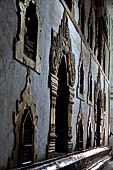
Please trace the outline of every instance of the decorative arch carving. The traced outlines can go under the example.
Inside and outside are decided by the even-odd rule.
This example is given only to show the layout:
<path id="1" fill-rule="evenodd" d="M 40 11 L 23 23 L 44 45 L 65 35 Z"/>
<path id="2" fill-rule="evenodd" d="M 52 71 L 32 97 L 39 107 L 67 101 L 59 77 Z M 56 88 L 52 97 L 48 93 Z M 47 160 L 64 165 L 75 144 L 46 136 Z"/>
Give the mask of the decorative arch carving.
<path id="1" fill-rule="evenodd" d="M 59 26 L 59 30 L 57 34 L 52 28 L 51 44 L 50 57 L 50 96 L 51 100 L 50 122 L 50 129 L 48 139 L 48 158 L 56 156 L 55 155 L 55 142 L 56 138 L 55 129 L 55 123 L 56 105 L 56 101 L 58 97 L 58 92 L 59 80 L 58 75 L 60 64 L 61 66 L 62 59 L 64 59 L 66 69 L 67 85 L 66 83 L 68 94 L 68 114 L 67 112 L 68 118 L 68 135 L 67 139 L 68 147 L 67 152 L 72 152 L 72 127 L 71 123 L 72 119 L 72 107 L 74 94 L 74 90 L 73 86 L 75 82 L 75 57 L 73 53 L 72 52 L 71 38 L 70 37 L 68 24 L 68 20 L 66 11 L 64 11 L 63 17 L 61 21 L 61 25 Z"/>
<path id="2" fill-rule="evenodd" d="M 65 56 L 66 63 L 68 75 L 69 75 L 68 81 L 68 85 L 73 86 L 75 82 L 75 57 L 73 53 L 72 52 L 72 48 L 71 41 L 69 33 L 68 20 L 67 16 L 66 11 L 64 11 L 63 18 L 61 22 L 61 26 L 60 24 L 59 29 L 58 35 L 52 28 L 52 43 L 50 55 L 50 72 L 56 76 L 57 76 L 59 67 L 61 63 L 63 56 Z"/>
<path id="3" fill-rule="evenodd" d="M 38 0 L 18 0 L 18 12 L 19 14 L 18 19 L 19 17 L 18 26 L 18 30 L 16 39 L 15 54 L 15 58 L 20 62 L 30 67 L 36 71 L 36 72 L 40 73 L 40 65 L 41 59 L 39 55 L 40 41 L 40 32 L 41 30 L 40 17 L 38 5 Z"/>
<path id="4" fill-rule="evenodd" d="M 33 134 L 32 139 L 33 137 L 32 146 L 32 153 L 33 151 L 32 158 L 32 162 L 38 161 L 37 160 L 37 150 L 35 148 L 36 142 L 35 137 L 36 129 L 37 131 L 38 117 L 35 115 L 36 111 L 36 104 L 35 106 L 34 101 L 31 90 L 31 82 L 29 73 L 28 72 L 26 79 L 26 84 L 24 89 L 21 94 L 21 100 L 19 101 L 17 101 L 17 112 L 13 114 L 14 129 L 15 141 L 13 150 L 12 155 L 10 162 L 10 168 L 19 166 L 20 162 L 22 163 L 20 159 L 22 159 L 23 158 L 19 157 L 20 145 L 23 141 L 19 141 L 25 137 L 23 136 L 20 137 L 20 132 L 23 135 L 21 131 L 22 130 L 23 132 L 23 126 L 24 128 L 27 117 L 28 113 L 30 117 L 30 120 L 28 121 L 31 121 L 32 127 L 31 127 L 33 131 L 32 132 Z"/>

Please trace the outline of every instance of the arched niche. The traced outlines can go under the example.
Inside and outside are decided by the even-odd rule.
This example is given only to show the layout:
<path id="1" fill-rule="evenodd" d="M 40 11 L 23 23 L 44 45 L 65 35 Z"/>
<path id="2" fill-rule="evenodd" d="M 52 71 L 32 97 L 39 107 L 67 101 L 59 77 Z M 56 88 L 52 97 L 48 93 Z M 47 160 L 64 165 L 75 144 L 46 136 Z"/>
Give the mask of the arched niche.
<path id="1" fill-rule="evenodd" d="M 84 88 L 85 90 L 85 81 L 84 70 L 83 59 L 83 55 L 81 51 L 80 56 L 78 70 L 78 79 L 77 92 L 77 97 L 83 101 L 84 101 L 84 96 L 85 92 Z"/>
<path id="2" fill-rule="evenodd" d="M 18 152 L 19 156 L 18 154 L 19 159 L 18 161 L 18 165 L 21 166 L 28 164 L 30 164 L 34 162 L 34 135 L 34 127 L 32 114 L 31 112 L 31 108 L 27 106 L 26 107 L 24 111 L 24 114 L 22 116 L 21 122 L 19 130 L 19 148 Z"/>
<path id="3" fill-rule="evenodd" d="M 17 101 L 17 112 L 14 112 L 13 116 L 14 130 L 14 146 L 10 160 L 10 168 L 14 168 L 20 166 L 22 166 L 33 163 L 33 162 L 37 161 L 37 157 L 36 140 L 36 133 L 38 121 L 38 117 L 35 115 L 36 111 L 36 106 L 34 103 L 34 101 L 31 90 L 31 82 L 29 73 L 28 71 L 26 78 L 26 84 L 24 89 L 21 94 L 21 100 L 19 101 Z"/>
<path id="4" fill-rule="evenodd" d="M 97 83 L 95 83 L 94 96 L 94 101 L 95 105 L 94 109 L 95 119 L 95 135 L 94 146 L 99 146 L 103 145 L 103 129 L 102 131 L 103 127 L 103 97 L 101 87 L 101 75 L 100 70 L 99 68 L 97 79 Z"/>
<path id="5" fill-rule="evenodd" d="M 27 57 L 31 59 L 35 62 L 36 62 L 37 45 L 37 41 L 38 29 L 38 19 L 36 13 L 36 4 L 31 1 L 30 1 L 29 5 L 26 9 L 25 20 L 25 25 L 26 31 L 24 32 L 26 32 L 24 36 L 24 53 Z"/>
<path id="6" fill-rule="evenodd" d="M 88 24 L 88 41 L 91 49 L 93 50 L 93 47 L 94 43 L 93 45 L 94 33 L 94 23 L 93 12 L 93 8 L 91 7 L 89 15 Z"/>
<path id="7" fill-rule="evenodd" d="M 83 117 L 81 113 L 79 112 L 77 120 L 76 131 L 76 150 L 79 151 L 83 150 L 83 132 L 84 128 Z"/>
<path id="8" fill-rule="evenodd" d="M 15 41 L 16 41 L 15 48 L 15 59 L 18 61 L 31 68 L 35 71 L 39 73 L 40 73 L 41 69 L 41 65 L 40 48 L 40 34 L 41 30 L 40 17 L 39 9 L 38 0 L 18 0 L 17 4 L 18 12 L 18 28 L 17 35 Z"/>
<path id="9" fill-rule="evenodd" d="M 62 152 L 72 152 L 72 107 L 74 94 L 74 90 L 73 86 L 75 81 L 75 57 L 72 51 L 71 41 L 69 33 L 68 22 L 66 11 L 65 10 L 63 16 L 59 30 L 57 34 L 52 28 L 52 34 L 51 38 L 52 42 L 50 53 L 50 98 L 51 102 L 50 107 L 50 128 L 48 138 L 48 145 L 47 154 L 48 158 L 56 156 L 55 155 L 55 151 Z M 57 143 L 59 139 L 62 144 L 61 140 L 64 138 L 66 142 L 65 143 L 66 149 L 64 150 L 61 144 L 57 149 Z M 62 123 L 58 125 L 57 122 L 57 117 L 59 121 L 61 116 Z M 64 130 L 64 136 L 60 134 L 62 134 L 62 130 Z M 66 109 L 61 108 L 65 105 Z M 63 112 L 62 114 L 58 115 L 58 113 L 60 113 Z M 63 123 L 65 119 L 65 122 L 63 126 Z M 63 121 L 63 114 L 64 115 L 64 119 Z M 61 131 L 60 129 L 60 125 L 61 124 Z M 64 94 L 64 90 L 65 88 L 65 92 Z"/>
<path id="10" fill-rule="evenodd" d="M 65 60 L 65 57 L 63 57 L 60 65 L 58 71 L 58 87 L 56 103 L 56 108 L 55 125 L 55 133 L 57 137 L 56 136 L 55 145 L 55 152 L 63 153 L 67 153 L 68 151 L 68 139 L 67 141 L 68 137 L 68 104 L 69 98 L 67 82 L 67 72 Z"/>
<path id="11" fill-rule="evenodd" d="M 80 26 L 81 31 L 84 36 L 85 34 L 85 27 L 86 17 L 86 13 L 85 4 L 84 0 L 79 0 L 78 4 L 79 10 L 79 19 L 78 23 Z"/>
<path id="12" fill-rule="evenodd" d="M 87 142 L 86 147 L 87 149 L 91 148 L 92 144 L 92 120 L 90 119 L 92 119 L 91 115 L 91 111 L 88 118 L 87 129 Z"/>

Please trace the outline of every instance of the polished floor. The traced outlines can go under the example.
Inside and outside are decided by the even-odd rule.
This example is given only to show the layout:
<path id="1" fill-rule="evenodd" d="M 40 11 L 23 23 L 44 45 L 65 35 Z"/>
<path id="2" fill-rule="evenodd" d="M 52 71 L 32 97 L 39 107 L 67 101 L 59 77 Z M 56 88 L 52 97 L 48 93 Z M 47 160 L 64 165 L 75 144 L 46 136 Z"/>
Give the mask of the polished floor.
<path id="1" fill-rule="evenodd" d="M 113 170 L 113 161 L 112 161 L 108 163 L 102 170 Z"/>

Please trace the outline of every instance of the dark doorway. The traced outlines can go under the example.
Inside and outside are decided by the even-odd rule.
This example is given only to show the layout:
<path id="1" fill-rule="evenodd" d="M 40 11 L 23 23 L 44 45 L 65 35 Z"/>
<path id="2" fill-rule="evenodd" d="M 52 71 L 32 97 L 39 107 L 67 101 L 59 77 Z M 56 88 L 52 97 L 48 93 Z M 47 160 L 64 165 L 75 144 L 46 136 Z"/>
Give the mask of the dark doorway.
<path id="1" fill-rule="evenodd" d="M 100 146 L 100 138 L 101 140 L 100 136 L 100 132 L 101 118 L 101 113 L 100 100 L 98 95 L 97 104 L 97 130 L 96 128 L 97 135 L 96 142 L 96 146 Z"/>
<path id="2" fill-rule="evenodd" d="M 19 137 L 19 166 L 20 166 L 32 163 L 33 162 L 34 152 L 34 127 L 32 121 L 32 117 L 31 112 L 29 108 L 26 108 L 24 114 L 22 118 Z"/>
<path id="3" fill-rule="evenodd" d="M 63 56 L 61 63 L 59 67 L 58 74 L 58 80 L 59 78 L 58 85 L 58 95 L 56 103 L 56 118 L 55 122 L 56 126 L 55 132 L 57 136 L 55 143 L 55 151 L 59 153 L 64 153 L 68 152 L 68 94 L 67 81 L 67 77 L 66 66 L 64 57 Z"/>
<path id="4" fill-rule="evenodd" d="M 83 150 L 83 128 L 82 119 L 80 119 L 77 125 L 77 142 L 76 147 L 77 145 L 77 151 L 79 151 Z"/>

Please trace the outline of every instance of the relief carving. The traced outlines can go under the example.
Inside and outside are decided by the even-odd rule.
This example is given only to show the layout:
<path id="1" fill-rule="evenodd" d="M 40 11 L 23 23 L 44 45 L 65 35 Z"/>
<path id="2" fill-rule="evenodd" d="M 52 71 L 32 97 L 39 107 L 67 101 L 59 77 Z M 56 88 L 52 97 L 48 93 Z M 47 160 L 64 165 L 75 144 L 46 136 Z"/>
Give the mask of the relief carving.
<path id="1" fill-rule="evenodd" d="M 94 101 L 95 107 L 94 106 L 95 120 L 95 146 L 98 146 L 103 145 L 103 128 L 104 122 L 103 118 L 104 119 L 103 104 L 103 96 L 101 86 L 101 74 L 100 69 L 99 67 L 97 79 L 97 83 L 95 83 L 94 97 Z"/>
<path id="2" fill-rule="evenodd" d="M 33 150 L 33 161 L 34 163 L 37 159 L 37 150 L 35 148 L 35 144 L 36 146 L 35 141 L 36 143 L 35 136 L 36 132 L 38 123 L 38 117 L 35 115 L 36 111 L 36 104 L 35 106 L 34 101 L 31 90 L 31 82 L 29 73 L 28 72 L 26 79 L 26 84 L 24 90 L 22 92 L 21 96 L 21 100 L 19 101 L 17 101 L 17 112 L 14 113 L 13 116 L 14 129 L 15 141 L 13 150 L 11 159 L 10 160 L 10 168 L 19 166 L 19 162 L 21 158 L 19 156 L 19 151 L 21 139 L 20 138 L 20 131 L 22 124 L 22 119 L 24 115 L 26 110 L 29 112 L 30 112 L 31 118 L 32 116 L 32 120 L 31 124 L 32 122 L 33 132 L 33 142 L 32 144 L 34 149 Z"/>
<path id="3" fill-rule="evenodd" d="M 59 30 L 58 35 L 53 29 L 52 32 L 52 43 L 50 55 L 50 72 L 56 76 L 57 76 L 58 72 L 59 66 L 61 63 L 63 56 L 65 56 L 67 61 L 67 71 L 69 74 L 68 84 L 71 86 L 73 86 L 75 81 L 75 57 L 73 53 L 72 52 L 71 39 L 70 39 L 68 23 L 68 19 L 66 13 L 66 11 L 65 10 L 63 17 L 62 22 L 61 20 L 61 25 L 59 26 Z"/>
<path id="4" fill-rule="evenodd" d="M 39 14 L 38 1 L 36 0 L 25 0 L 23 1 L 19 0 L 18 4 L 19 8 L 19 22 L 18 26 L 19 25 L 16 42 L 15 53 L 15 58 L 19 61 L 27 66 L 28 66 L 35 70 L 36 72 L 40 73 L 40 65 L 41 59 L 39 55 L 40 41 L 40 33 L 41 29 L 40 18 Z"/>
<path id="5" fill-rule="evenodd" d="M 64 11 L 63 17 L 61 21 L 61 25 L 59 26 L 59 30 L 57 34 L 52 28 L 51 46 L 50 55 L 50 95 L 51 99 L 50 120 L 50 129 L 48 139 L 48 158 L 54 157 L 55 155 L 55 151 L 57 135 L 54 133 L 56 133 L 55 128 L 56 130 L 56 122 L 57 108 L 56 110 L 58 103 L 61 103 L 57 101 L 58 97 L 60 102 L 61 101 L 59 95 L 59 88 L 61 84 L 62 79 L 61 77 L 65 76 L 65 82 L 64 86 L 66 90 L 66 96 L 68 96 L 68 104 L 66 112 L 67 112 L 67 116 L 66 118 L 68 123 L 68 127 L 65 133 L 67 134 L 66 142 L 67 148 L 67 152 L 72 152 L 72 123 L 71 125 L 72 119 L 72 107 L 74 94 L 74 90 L 73 86 L 75 82 L 75 57 L 73 53 L 72 52 L 71 40 L 69 32 L 68 21 L 66 11 Z M 63 66 L 64 74 L 66 75 L 62 75 L 60 78 L 59 75 L 59 70 L 63 70 L 62 69 Z M 58 79 L 61 78 L 60 80 Z M 58 129 L 58 125 L 57 128 Z M 58 134 L 58 130 L 57 131 Z"/>

